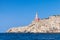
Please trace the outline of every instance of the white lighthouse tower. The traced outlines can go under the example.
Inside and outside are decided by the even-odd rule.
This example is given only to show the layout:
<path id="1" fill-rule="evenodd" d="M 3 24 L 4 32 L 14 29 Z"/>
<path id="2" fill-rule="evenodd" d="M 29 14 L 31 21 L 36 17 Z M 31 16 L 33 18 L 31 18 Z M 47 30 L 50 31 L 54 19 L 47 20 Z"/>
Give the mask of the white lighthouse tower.
<path id="1" fill-rule="evenodd" d="M 37 23 L 40 19 L 38 17 L 38 13 L 36 12 L 35 20 Z"/>

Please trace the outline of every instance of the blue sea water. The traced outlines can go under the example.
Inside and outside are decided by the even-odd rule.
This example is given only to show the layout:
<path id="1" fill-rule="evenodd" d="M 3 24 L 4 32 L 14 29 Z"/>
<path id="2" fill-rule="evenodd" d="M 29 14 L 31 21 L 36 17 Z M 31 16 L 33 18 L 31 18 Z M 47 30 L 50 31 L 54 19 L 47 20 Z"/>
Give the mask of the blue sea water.
<path id="1" fill-rule="evenodd" d="M 60 40 L 60 33 L 0 33 L 0 40 Z"/>

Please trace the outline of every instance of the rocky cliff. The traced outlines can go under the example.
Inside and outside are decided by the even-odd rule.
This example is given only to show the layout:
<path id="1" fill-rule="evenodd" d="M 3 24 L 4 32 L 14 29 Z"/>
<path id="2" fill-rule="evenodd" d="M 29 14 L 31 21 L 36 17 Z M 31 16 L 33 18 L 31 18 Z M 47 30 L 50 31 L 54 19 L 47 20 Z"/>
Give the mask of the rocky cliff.
<path id="1" fill-rule="evenodd" d="M 11 32 L 20 33 L 18 32 L 29 33 L 27 32 L 32 33 L 59 33 L 60 31 L 60 16 L 58 15 L 54 15 L 56 16 L 50 16 L 49 18 L 41 19 L 37 21 L 33 20 L 35 21 L 32 21 L 32 23 L 26 26 L 20 27 L 11 28 L 6 32 Z"/>

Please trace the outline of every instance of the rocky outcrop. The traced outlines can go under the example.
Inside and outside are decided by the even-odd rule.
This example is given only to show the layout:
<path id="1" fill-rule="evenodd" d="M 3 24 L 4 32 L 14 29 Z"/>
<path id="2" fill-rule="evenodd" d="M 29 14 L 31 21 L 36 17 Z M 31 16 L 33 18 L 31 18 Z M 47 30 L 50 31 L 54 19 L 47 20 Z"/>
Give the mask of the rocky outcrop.
<path id="1" fill-rule="evenodd" d="M 29 33 L 27 32 L 32 33 L 59 33 L 60 31 L 60 16 L 58 15 L 56 16 L 50 16 L 49 18 L 41 19 L 38 21 L 34 21 L 36 20 L 32 21 L 32 23 L 27 26 L 21 27 L 12 28 L 7 31 L 7 32 L 11 32 L 20 33 L 18 32 Z"/>

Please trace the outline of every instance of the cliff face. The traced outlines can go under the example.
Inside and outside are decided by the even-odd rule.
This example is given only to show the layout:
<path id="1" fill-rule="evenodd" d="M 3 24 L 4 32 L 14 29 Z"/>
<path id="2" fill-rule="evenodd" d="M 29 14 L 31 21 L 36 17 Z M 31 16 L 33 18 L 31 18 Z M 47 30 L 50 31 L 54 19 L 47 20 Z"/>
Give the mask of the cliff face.
<path id="1" fill-rule="evenodd" d="M 17 32 L 15 33 L 21 32 L 25 33 L 29 32 L 32 33 L 30 32 L 35 33 L 57 33 L 55 32 L 59 33 L 60 31 L 60 16 L 50 16 L 49 18 L 41 19 L 38 21 L 34 21 L 36 20 L 32 21 L 32 23 L 27 26 L 21 27 L 17 27 L 9 29 L 7 32 Z"/>

